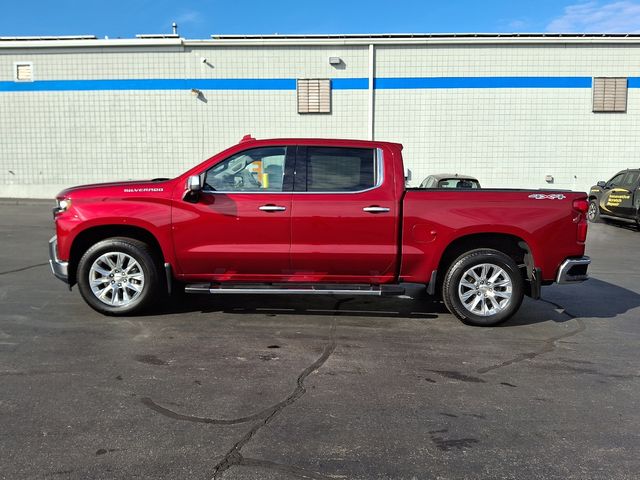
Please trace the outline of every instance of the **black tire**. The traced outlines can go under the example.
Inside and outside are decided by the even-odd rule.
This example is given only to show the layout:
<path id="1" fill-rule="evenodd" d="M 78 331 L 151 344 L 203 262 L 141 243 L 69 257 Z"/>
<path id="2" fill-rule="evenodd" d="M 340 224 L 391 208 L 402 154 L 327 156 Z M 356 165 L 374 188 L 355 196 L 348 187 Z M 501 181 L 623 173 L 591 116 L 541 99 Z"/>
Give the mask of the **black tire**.
<path id="1" fill-rule="evenodd" d="M 599 223 L 600 221 L 600 214 L 599 207 L 598 203 L 596 199 L 592 199 L 591 201 L 590 199 L 587 215 L 587 219 L 592 223 Z"/>
<path id="2" fill-rule="evenodd" d="M 80 292 L 87 304 L 100 313 L 113 316 L 130 315 L 140 313 L 152 305 L 157 299 L 163 285 L 163 280 L 159 273 L 158 263 L 148 245 L 138 240 L 124 237 L 115 237 L 106 239 L 95 244 L 86 251 L 79 261 L 77 273 L 77 281 Z M 133 270 L 128 273 L 132 278 L 122 277 L 114 277 L 108 282 L 101 282 L 97 287 L 101 292 L 108 291 L 103 300 L 98 299 L 98 293 L 94 293 L 89 276 L 97 273 L 91 269 L 98 260 L 98 266 L 105 265 L 100 259 L 106 255 L 111 259 L 116 258 L 110 255 L 122 254 L 123 258 L 133 259 L 137 265 L 129 261 L 123 266 L 134 265 Z M 129 287 L 125 286 L 117 289 L 121 293 L 116 293 L 116 287 L 127 283 L 140 282 Z M 110 277 L 114 276 L 113 272 L 122 272 L 115 275 L 126 275 L 123 270 L 111 270 Z M 125 295 L 131 300 L 127 304 L 123 298 Z M 132 287 L 139 288 L 139 292 L 135 291 Z M 108 283 L 115 284 L 111 288 Z M 117 280 L 124 280 L 119 284 Z M 112 302 L 114 295 L 116 300 Z"/>
<path id="3" fill-rule="evenodd" d="M 457 258 L 451 265 L 446 273 L 442 289 L 442 296 L 446 307 L 454 315 L 467 324 L 477 326 L 494 326 L 504 322 L 516 313 L 520 307 L 524 294 L 524 281 L 521 273 L 515 261 L 507 255 L 497 250 L 489 249 L 478 249 L 466 252 Z M 495 274 L 499 274 L 495 285 L 487 280 L 474 279 L 470 275 L 471 270 L 475 273 L 474 267 L 482 272 L 482 265 L 487 265 L 486 276 L 491 277 Z M 462 302 L 461 295 L 466 296 L 472 304 L 470 308 Z M 484 310 L 477 313 L 473 311 L 476 307 Z M 475 288 L 469 287 L 470 283 L 474 283 Z M 499 285 L 509 281 L 510 285 Z M 473 302 L 478 302 L 477 306 L 473 306 Z M 510 298 L 505 298 L 510 292 Z"/>

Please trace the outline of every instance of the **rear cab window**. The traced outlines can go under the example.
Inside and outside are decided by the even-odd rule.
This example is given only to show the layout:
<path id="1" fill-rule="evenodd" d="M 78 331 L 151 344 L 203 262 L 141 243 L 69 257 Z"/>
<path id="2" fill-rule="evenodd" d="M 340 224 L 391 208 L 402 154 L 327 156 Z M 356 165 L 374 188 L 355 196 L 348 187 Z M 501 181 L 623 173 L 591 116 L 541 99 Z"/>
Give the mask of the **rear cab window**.
<path id="1" fill-rule="evenodd" d="M 438 184 L 438 188 L 446 188 L 469 189 L 475 189 L 480 188 L 478 182 L 474 180 L 470 179 L 451 178 L 441 180 Z"/>

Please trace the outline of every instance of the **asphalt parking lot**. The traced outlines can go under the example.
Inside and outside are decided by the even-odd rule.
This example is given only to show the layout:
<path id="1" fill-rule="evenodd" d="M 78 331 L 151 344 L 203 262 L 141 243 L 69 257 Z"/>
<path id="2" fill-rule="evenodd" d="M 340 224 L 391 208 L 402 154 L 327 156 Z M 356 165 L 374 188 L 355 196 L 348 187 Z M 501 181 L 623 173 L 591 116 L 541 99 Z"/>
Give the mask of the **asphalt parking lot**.
<path id="1" fill-rule="evenodd" d="M 170 479 L 432 479 L 495 478 L 632 479 L 640 472 L 640 272 L 637 253 L 640 231 L 610 223 L 590 226 L 587 253 L 592 257 L 591 280 L 581 285 L 546 287 L 541 301 L 526 300 L 518 316 L 499 328 L 476 328 L 463 325 L 431 299 L 375 299 L 340 297 L 188 296 L 175 306 L 145 317 L 111 318 L 97 314 L 49 273 L 46 241 L 54 233 L 49 204 L 2 202 L 0 208 L 0 478 L 11 479 L 165 478 Z"/>

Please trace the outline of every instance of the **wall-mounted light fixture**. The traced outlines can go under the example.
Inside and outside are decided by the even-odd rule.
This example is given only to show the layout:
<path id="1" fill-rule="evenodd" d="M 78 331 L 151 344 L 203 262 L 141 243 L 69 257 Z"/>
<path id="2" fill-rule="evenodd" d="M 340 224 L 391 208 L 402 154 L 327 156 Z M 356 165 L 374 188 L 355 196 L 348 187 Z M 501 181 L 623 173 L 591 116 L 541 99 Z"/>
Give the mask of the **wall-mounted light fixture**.
<path id="1" fill-rule="evenodd" d="M 548 183 L 554 183 L 554 177 L 551 175 L 546 175 L 545 177 L 545 181 Z"/>
<path id="2" fill-rule="evenodd" d="M 334 66 L 342 64 L 342 59 L 339 57 L 329 57 L 329 64 Z"/>
<path id="3" fill-rule="evenodd" d="M 202 95 L 202 91 L 198 89 L 194 88 L 191 89 L 191 94 L 197 97 L 200 97 Z"/>

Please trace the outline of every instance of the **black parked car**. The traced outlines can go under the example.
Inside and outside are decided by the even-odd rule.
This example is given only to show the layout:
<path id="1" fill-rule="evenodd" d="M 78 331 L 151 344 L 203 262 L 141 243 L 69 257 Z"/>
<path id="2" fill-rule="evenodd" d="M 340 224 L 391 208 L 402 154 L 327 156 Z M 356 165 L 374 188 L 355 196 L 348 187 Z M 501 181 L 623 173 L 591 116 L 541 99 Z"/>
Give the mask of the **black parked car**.
<path id="1" fill-rule="evenodd" d="M 588 213 L 588 219 L 592 222 L 597 222 L 600 217 L 609 217 L 634 222 L 640 226 L 640 169 L 628 169 L 618 173 L 607 182 L 601 181 L 590 189 L 589 198 L 590 203 Z"/>

